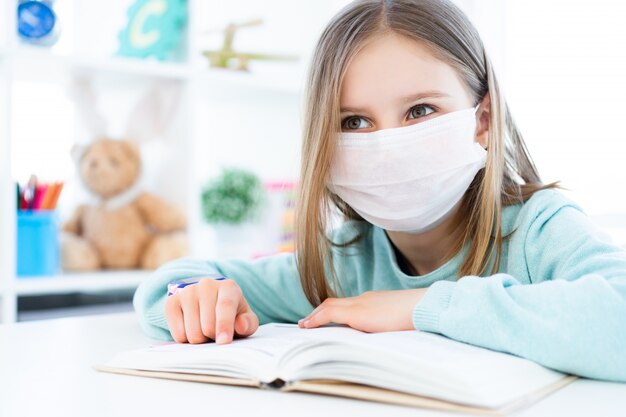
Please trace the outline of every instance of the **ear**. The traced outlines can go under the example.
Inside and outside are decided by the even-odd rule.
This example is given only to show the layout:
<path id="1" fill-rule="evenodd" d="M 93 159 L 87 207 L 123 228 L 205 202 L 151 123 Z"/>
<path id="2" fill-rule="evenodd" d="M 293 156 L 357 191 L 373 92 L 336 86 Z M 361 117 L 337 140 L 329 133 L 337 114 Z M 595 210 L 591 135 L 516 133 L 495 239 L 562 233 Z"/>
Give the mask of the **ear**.
<path id="1" fill-rule="evenodd" d="M 140 146 L 137 142 L 130 140 L 118 140 L 118 144 L 123 153 L 132 163 L 138 167 L 141 167 L 142 163 Z"/>
<path id="2" fill-rule="evenodd" d="M 87 150 L 89 146 L 76 144 L 74 145 L 73 145 L 70 152 L 71 154 L 72 159 L 76 165 L 79 165 L 81 159 L 84 154 Z"/>
<path id="3" fill-rule="evenodd" d="M 488 147 L 488 136 L 490 117 L 490 96 L 488 91 L 484 97 L 476 113 L 477 120 L 477 124 L 475 137 L 477 142 L 485 149 L 489 148 Z"/>
<path id="4" fill-rule="evenodd" d="M 120 140 L 120 142 L 124 144 L 125 148 L 125 151 L 129 153 L 129 155 L 132 155 L 135 159 L 139 158 L 140 152 L 140 147 L 138 143 L 136 141 L 132 140 Z"/>
<path id="5" fill-rule="evenodd" d="M 89 141 L 95 141 L 96 139 L 106 135 L 108 129 L 106 120 L 97 109 L 97 96 L 92 84 L 91 78 L 74 78 L 68 87 L 68 94 L 73 99 L 77 113 L 84 124 L 90 135 Z"/>
<path id="6" fill-rule="evenodd" d="M 125 137 L 144 143 L 154 140 L 164 134 L 173 119 L 180 104 L 180 100 L 182 92 L 182 86 L 177 82 L 160 82 L 152 85 L 141 99 L 137 103 L 135 107 L 129 116 L 125 133 Z"/>

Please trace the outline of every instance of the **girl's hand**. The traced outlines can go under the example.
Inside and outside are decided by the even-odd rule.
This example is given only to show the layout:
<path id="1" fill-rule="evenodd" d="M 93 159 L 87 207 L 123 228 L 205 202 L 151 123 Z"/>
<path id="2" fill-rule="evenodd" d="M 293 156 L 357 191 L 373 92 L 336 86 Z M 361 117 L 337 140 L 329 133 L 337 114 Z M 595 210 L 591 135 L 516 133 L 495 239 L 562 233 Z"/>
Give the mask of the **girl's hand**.
<path id="1" fill-rule="evenodd" d="M 383 332 L 388 331 L 415 330 L 412 320 L 412 312 L 417 303 L 421 300 L 428 288 L 419 289 L 384 291 L 370 291 L 354 297 L 342 298 L 329 298 L 325 300 L 306 317 L 298 322 L 300 328 L 315 328 L 331 322 L 342 324 L 346 324 L 355 329 L 367 332 Z"/>
<path id="2" fill-rule="evenodd" d="M 253 334 L 257 330 L 259 323 L 258 318 L 247 303 L 239 286 L 232 280 L 216 280 L 204 278 L 196 284 L 186 286 L 167 298 L 165 304 L 165 316 L 172 336 L 177 343 L 205 343 L 211 338 L 219 344 L 230 343 L 235 335 L 243 337 Z"/>

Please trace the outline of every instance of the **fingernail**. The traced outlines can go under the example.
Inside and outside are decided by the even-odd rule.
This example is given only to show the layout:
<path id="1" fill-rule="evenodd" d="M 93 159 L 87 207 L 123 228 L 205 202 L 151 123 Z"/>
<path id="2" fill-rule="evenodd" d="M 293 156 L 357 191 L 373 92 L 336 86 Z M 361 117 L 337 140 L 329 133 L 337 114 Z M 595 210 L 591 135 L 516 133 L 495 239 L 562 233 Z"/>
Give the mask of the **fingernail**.
<path id="1" fill-rule="evenodd" d="M 305 327 L 309 327 L 307 326 L 310 324 L 310 320 L 304 320 L 303 322 L 303 326 Z"/>
<path id="2" fill-rule="evenodd" d="M 250 326 L 250 319 L 246 317 L 245 317 L 243 321 L 244 323 L 243 332 L 247 332 Z"/>
<path id="3" fill-rule="evenodd" d="M 225 332 L 221 332 L 223 333 L 218 334 L 216 341 L 217 344 L 223 344 L 227 342 L 228 336 Z"/>

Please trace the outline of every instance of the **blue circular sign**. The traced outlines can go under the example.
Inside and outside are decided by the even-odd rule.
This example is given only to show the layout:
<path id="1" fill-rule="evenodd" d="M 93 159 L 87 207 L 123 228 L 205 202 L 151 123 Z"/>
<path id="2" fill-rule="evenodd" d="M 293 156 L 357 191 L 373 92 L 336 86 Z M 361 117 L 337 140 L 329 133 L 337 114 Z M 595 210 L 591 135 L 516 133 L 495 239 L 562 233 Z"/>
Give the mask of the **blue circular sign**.
<path id="1" fill-rule="evenodd" d="M 56 16 L 50 5 L 40 1 L 26 1 L 18 5 L 18 32 L 22 37 L 30 39 L 40 39 L 50 34 L 54 28 L 56 21 Z"/>

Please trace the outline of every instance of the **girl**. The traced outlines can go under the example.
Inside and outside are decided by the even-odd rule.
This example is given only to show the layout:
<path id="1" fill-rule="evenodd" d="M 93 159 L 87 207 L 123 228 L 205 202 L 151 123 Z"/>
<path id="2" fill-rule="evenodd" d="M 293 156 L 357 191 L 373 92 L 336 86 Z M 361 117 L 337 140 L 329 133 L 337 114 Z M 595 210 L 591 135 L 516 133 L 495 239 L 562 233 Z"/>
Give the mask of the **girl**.
<path id="1" fill-rule="evenodd" d="M 330 22 L 316 47 L 309 78 L 297 217 L 296 254 L 284 254 L 251 262 L 242 260 L 204 261 L 183 258 L 163 266 L 135 292 L 134 304 L 145 329 L 151 336 L 192 343 L 225 342 L 254 333 L 260 322 L 298 322 L 301 328 L 311 328 L 334 322 L 369 332 L 415 329 L 439 333 L 457 340 L 525 357 L 557 370 L 594 378 L 626 382 L 626 256 L 623 250 L 602 240 L 580 208 L 555 190 L 555 184 L 543 185 L 503 96 L 477 31 L 458 8 L 446 0 L 364 0 L 351 3 Z M 182 278 L 195 282 L 166 297 L 167 285 Z M 329 218 L 338 213 L 345 218 L 342 225 L 329 233 Z"/>

